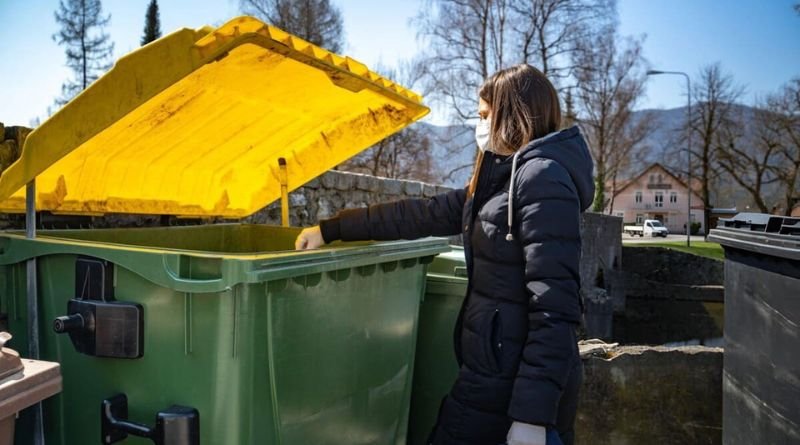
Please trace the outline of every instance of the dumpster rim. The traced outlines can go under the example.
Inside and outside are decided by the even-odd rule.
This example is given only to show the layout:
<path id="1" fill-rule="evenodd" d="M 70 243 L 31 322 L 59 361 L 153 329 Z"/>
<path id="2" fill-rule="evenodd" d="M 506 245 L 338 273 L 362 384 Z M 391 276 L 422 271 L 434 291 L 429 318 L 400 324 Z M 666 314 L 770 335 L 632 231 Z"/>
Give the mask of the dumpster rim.
<path id="1" fill-rule="evenodd" d="M 725 248 L 733 248 L 770 256 L 786 259 L 800 261 L 800 240 L 787 235 L 758 232 L 749 232 L 733 229 L 717 228 L 711 230 L 707 240 L 717 242 Z M 763 240 L 772 240 L 775 244 L 764 243 Z"/>

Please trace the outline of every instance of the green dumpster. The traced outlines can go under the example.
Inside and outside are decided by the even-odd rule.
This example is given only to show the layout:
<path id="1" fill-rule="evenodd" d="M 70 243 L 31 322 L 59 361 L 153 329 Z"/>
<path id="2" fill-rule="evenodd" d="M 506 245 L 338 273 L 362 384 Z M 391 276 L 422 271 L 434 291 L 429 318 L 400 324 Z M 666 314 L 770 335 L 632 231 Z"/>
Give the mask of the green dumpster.
<path id="1" fill-rule="evenodd" d="M 28 270 L 36 271 L 39 357 L 62 364 L 63 393 L 42 403 L 44 430 L 48 445 L 112 443 L 179 445 L 202 444 L 405 444 L 419 311 L 428 263 L 448 246 L 438 239 L 381 243 L 339 244 L 315 251 L 293 252 L 293 241 L 300 229 L 238 224 L 187 227 L 42 231 L 32 240 L 19 233 L 0 233 L 0 312 L 7 313 L 14 346 L 23 352 L 28 344 Z M 76 214 L 133 213 L 235 219 L 252 214 L 305 182 L 428 113 L 419 97 L 345 57 L 340 57 L 254 19 L 243 16 L 216 29 L 180 30 L 123 57 L 112 70 L 27 136 L 20 159 L 0 175 L 0 209 L 19 212 L 25 205 L 25 185 L 36 180 L 35 209 Z M 30 417 L 20 419 L 17 443 L 32 443 Z"/>
<path id="2" fill-rule="evenodd" d="M 427 445 L 426 440 L 435 422 L 442 399 L 448 392 L 455 381 L 458 371 L 453 345 L 453 333 L 459 311 L 467 290 L 467 278 L 463 248 L 453 247 L 452 251 L 441 254 L 433 260 L 428 269 L 425 296 L 420 309 L 418 334 L 408 435 L 408 445 Z"/>
<path id="3" fill-rule="evenodd" d="M 35 241 L 11 234 L 0 237 L 3 309 L 9 311 L 9 322 L 19 344 L 25 346 L 25 259 L 38 258 L 42 358 L 61 363 L 64 385 L 63 393 L 43 403 L 48 444 L 98 443 L 102 431 L 101 402 L 121 393 L 127 395 L 127 418 L 143 424 L 155 424 L 157 415 L 176 405 L 198 410 L 201 442 L 209 444 L 375 444 L 404 443 L 419 303 L 424 284 L 424 264 L 443 249 L 444 241 L 430 240 L 344 247 L 297 253 L 287 253 L 298 230 L 263 226 L 223 225 L 168 228 L 41 232 Z M 129 323 L 117 323 L 95 310 L 96 338 L 93 350 L 73 340 L 80 328 L 59 335 L 49 326 L 56 318 L 73 315 L 67 306 L 77 302 L 89 307 L 113 305 L 142 315 Z M 116 350 L 100 347 L 101 324 L 129 333 L 141 327 L 141 336 L 133 335 Z"/>

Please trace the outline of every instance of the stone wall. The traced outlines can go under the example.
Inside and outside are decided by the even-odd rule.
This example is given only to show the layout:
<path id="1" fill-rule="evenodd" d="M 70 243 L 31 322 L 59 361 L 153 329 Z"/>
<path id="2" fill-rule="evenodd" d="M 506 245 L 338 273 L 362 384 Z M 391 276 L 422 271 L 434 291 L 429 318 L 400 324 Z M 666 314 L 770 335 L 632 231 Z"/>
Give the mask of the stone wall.
<path id="1" fill-rule="evenodd" d="M 337 171 L 329 171 L 289 194 L 290 208 L 290 226 L 309 226 L 317 224 L 318 220 L 334 216 L 338 211 L 348 208 L 366 207 L 372 204 L 408 198 L 416 198 L 431 197 L 452 189 L 414 181 L 380 178 L 361 174 Z M 245 219 L 244 222 L 275 225 L 280 223 L 280 203 L 276 202 Z"/>
<path id="2" fill-rule="evenodd" d="M 290 212 L 290 226 L 303 227 L 315 225 L 321 219 L 333 216 L 339 211 L 346 208 L 365 207 L 371 204 L 409 198 L 429 197 L 451 190 L 446 187 L 432 185 L 416 181 L 397 180 L 339 171 L 329 171 L 289 194 Z M 52 215 L 47 212 L 39 213 L 39 225 L 43 228 L 103 228 L 146 227 L 170 225 L 184 225 L 208 223 L 237 222 L 280 225 L 280 202 L 277 201 L 248 217 L 233 221 L 220 218 L 203 219 L 177 218 L 169 216 L 149 215 L 111 214 L 93 217 Z M 3 215 L 0 219 L 0 228 L 24 228 L 24 215 Z"/>
<path id="3" fill-rule="evenodd" d="M 721 443 L 722 415 L 722 349 L 697 346 L 674 348 L 631 346 L 621 346 L 596 354 L 584 354 L 584 379 L 576 424 L 576 445 L 701 444 L 715 445 Z"/>

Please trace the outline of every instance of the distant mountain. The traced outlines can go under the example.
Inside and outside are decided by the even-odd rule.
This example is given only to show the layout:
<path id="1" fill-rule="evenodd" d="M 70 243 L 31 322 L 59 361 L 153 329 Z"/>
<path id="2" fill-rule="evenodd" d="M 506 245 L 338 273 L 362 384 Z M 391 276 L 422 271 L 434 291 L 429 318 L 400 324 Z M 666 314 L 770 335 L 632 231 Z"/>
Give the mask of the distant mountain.
<path id="1" fill-rule="evenodd" d="M 451 187 L 460 187 L 465 185 L 470 177 L 476 154 L 476 147 L 474 133 L 474 127 L 467 125 L 460 125 L 438 126 L 422 122 L 416 125 L 430 138 L 436 167 L 440 175 L 442 184 Z"/>
<path id="2" fill-rule="evenodd" d="M 685 170 L 686 157 L 685 144 L 681 136 L 686 120 L 686 106 L 672 109 L 648 109 L 636 111 L 633 116 L 634 124 L 650 114 L 654 120 L 654 129 L 648 137 L 642 141 L 637 150 L 638 154 L 626 176 L 634 176 L 652 163 L 657 162 L 674 169 L 679 173 Z M 417 123 L 418 127 L 431 138 L 436 166 L 440 175 L 442 184 L 452 187 L 463 186 L 469 179 L 472 170 L 469 166 L 473 165 L 475 154 L 474 127 L 467 125 L 457 125 L 439 126 L 426 123 Z M 715 186 L 721 193 L 715 205 L 725 207 L 743 206 L 750 201 L 746 193 L 729 179 L 723 179 Z M 744 114 L 746 122 L 753 122 L 754 109 L 746 106 L 738 106 L 738 111 Z M 744 131 L 748 134 L 753 134 L 753 125 L 745 125 Z"/>

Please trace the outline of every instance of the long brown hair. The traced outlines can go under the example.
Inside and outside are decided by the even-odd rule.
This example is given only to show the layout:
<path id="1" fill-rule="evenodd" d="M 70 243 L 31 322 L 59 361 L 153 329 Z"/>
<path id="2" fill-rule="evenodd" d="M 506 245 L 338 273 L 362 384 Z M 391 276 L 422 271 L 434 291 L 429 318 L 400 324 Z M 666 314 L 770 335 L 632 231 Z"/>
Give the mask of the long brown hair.
<path id="1" fill-rule="evenodd" d="M 558 94 L 555 88 L 542 72 L 527 64 L 519 64 L 496 72 L 483 83 L 479 90 L 479 97 L 489 104 L 491 112 L 490 144 L 494 152 L 503 155 L 511 155 L 531 141 L 542 137 L 559 129 L 561 125 L 561 113 Z M 472 196 L 477 184 L 477 177 L 483 157 L 482 152 L 477 158 L 469 189 Z"/>

